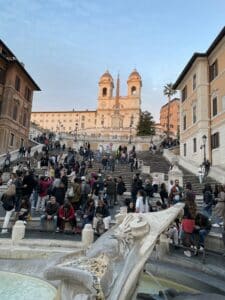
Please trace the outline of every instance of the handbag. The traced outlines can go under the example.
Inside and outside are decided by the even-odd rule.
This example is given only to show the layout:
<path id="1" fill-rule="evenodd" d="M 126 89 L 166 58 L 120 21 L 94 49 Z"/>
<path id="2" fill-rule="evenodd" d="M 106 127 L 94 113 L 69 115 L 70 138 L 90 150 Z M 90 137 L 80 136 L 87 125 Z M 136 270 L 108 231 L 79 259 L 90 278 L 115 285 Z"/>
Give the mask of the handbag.
<path id="1" fill-rule="evenodd" d="M 74 192 L 73 187 L 70 187 L 68 190 L 68 194 L 67 192 L 68 197 L 72 197 L 70 198 L 74 197 Z"/>
<path id="2" fill-rule="evenodd" d="M 181 225 L 182 223 L 182 228 L 185 233 L 192 233 L 194 229 L 195 225 L 195 220 L 191 219 L 183 219 Z"/>

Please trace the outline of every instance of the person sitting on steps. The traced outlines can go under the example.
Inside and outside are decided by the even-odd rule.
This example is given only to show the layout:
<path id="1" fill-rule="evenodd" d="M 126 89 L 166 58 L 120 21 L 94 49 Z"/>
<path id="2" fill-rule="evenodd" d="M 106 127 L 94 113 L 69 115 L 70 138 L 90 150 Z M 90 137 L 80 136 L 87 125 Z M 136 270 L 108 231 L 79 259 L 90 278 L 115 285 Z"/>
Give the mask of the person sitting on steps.
<path id="1" fill-rule="evenodd" d="M 111 219 L 111 217 L 109 211 L 106 206 L 103 200 L 99 200 L 98 202 L 98 206 L 96 208 L 95 215 L 93 221 L 93 228 L 96 234 L 97 232 L 98 234 L 97 226 L 99 221 L 103 221 L 104 225 L 104 228 L 106 232 L 109 228 L 110 223 Z"/>

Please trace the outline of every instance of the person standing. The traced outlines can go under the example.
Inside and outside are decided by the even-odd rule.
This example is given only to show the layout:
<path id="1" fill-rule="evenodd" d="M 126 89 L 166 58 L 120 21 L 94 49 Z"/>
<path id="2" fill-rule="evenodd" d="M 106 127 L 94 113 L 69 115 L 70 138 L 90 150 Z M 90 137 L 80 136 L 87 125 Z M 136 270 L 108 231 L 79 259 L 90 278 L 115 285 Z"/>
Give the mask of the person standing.
<path id="1" fill-rule="evenodd" d="M 179 187 L 179 181 L 177 178 L 175 181 L 175 185 L 172 187 L 169 197 L 172 204 L 175 204 L 182 201 L 182 189 L 180 185 Z"/>
<path id="2" fill-rule="evenodd" d="M 137 194 L 137 198 L 135 207 L 136 209 L 136 213 L 144 213 L 149 212 L 149 206 L 147 201 L 146 200 L 146 195 L 144 191 L 145 190 L 139 190 Z"/>
<path id="3" fill-rule="evenodd" d="M 8 232 L 8 229 L 7 229 L 9 221 L 11 216 L 15 210 L 16 198 L 16 188 L 15 184 L 11 184 L 8 188 L 7 190 L 2 196 L 1 200 L 3 204 L 3 208 L 5 209 L 6 213 L 3 224 L 1 233 L 3 234 Z"/>
<path id="4" fill-rule="evenodd" d="M 212 189 L 210 184 L 205 184 L 205 186 L 203 190 L 203 212 L 210 220 L 212 213 L 212 208 L 214 201 L 214 197 Z"/>
<path id="5" fill-rule="evenodd" d="M 123 195 L 125 191 L 126 193 L 126 189 L 125 184 L 122 178 L 122 176 L 120 176 L 118 177 L 117 188 L 117 200 L 119 204 L 119 205 L 123 205 Z"/>
<path id="6" fill-rule="evenodd" d="M 112 207 L 114 206 L 114 196 L 116 192 L 116 184 L 114 180 L 113 180 L 111 176 L 108 179 L 107 183 L 106 181 L 106 190 L 107 200 L 109 207 L 113 208 Z"/>
<path id="7" fill-rule="evenodd" d="M 220 185 L 218 189 L 219 193 L 218 194 L 218 199 L 217 203 L 215 207 L 215 214 L 216 222 L 211 226 L 216 227 L 225 226 L 225 190 L 224 185 Z"/>

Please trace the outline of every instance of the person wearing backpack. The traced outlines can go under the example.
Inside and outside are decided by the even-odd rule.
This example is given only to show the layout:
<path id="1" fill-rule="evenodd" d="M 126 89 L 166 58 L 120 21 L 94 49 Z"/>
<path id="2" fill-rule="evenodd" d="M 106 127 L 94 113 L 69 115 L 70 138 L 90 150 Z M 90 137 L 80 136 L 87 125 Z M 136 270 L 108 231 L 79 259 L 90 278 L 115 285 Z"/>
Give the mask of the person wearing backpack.
<path id="1" fill-rule="evenodd" d="M 205 186 L 203 190 L 203 212 L 210 220 L 212 213 L 212 208 L 214 201 L 214 197 L 212 189 L 210 184 L 205 184 Z"/>

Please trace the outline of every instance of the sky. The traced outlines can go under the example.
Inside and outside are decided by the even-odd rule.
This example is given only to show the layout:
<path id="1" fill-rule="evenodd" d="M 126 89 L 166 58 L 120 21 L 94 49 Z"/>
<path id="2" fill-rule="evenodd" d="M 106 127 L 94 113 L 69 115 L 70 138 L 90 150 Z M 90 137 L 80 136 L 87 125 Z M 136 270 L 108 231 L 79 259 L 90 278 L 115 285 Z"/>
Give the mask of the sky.
<path id="1" fill-rule="evenodd" d="M 225 24 L 225 0 L 138 0 L 21 0 L 0 0 L 0 37 L 14 53 L 18 59 L 24 63 L 26 69 L 43 91 L 35 93 L 33 103 L 33 111 L 97 109 L 98 83 L 100 76 L 108 69 L 116 81 L 117 73 L 120 73 L 121 87 L 121 95 L 127 95 L 127 78 L 135 67 L 141 75 L 143 84 L 142 93 L 142 110 L 147 110 L 152 113 L 156 121 L 158 121 L 160 108 L 167 101 L 163 94 L 163 88 L 165 84 L 175 81 L 194 52 L 205 52 Z"/>

